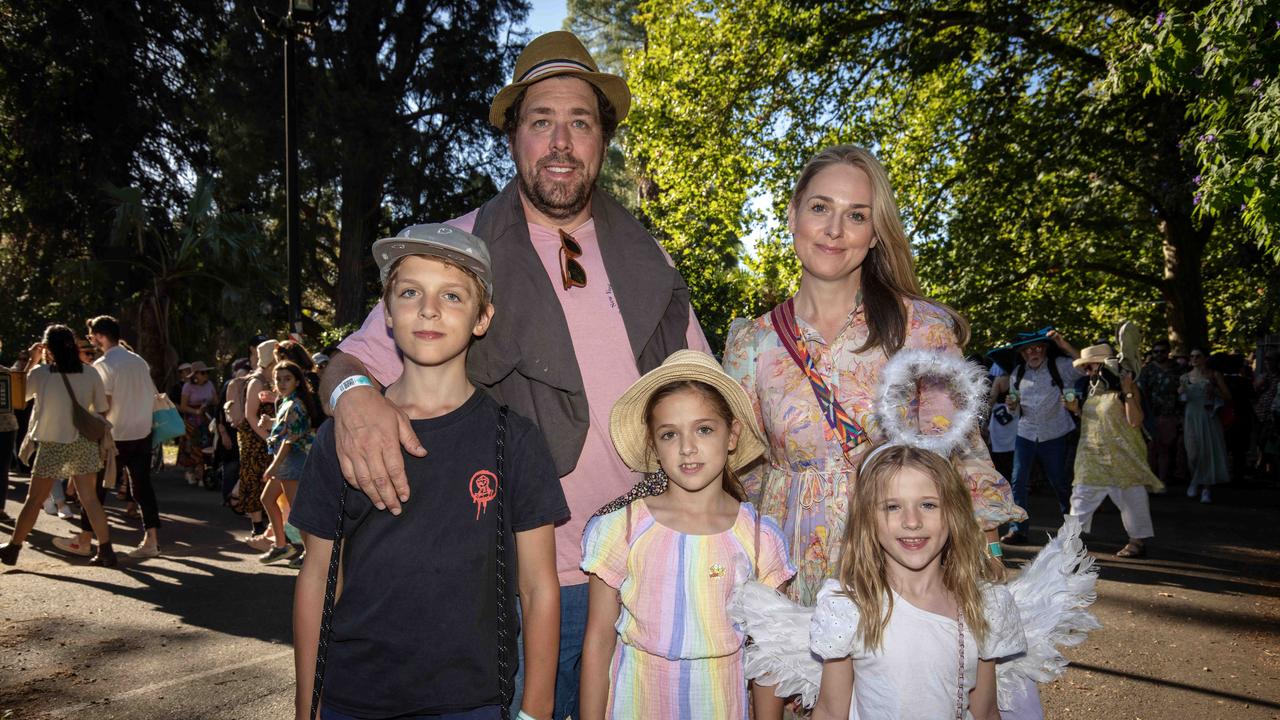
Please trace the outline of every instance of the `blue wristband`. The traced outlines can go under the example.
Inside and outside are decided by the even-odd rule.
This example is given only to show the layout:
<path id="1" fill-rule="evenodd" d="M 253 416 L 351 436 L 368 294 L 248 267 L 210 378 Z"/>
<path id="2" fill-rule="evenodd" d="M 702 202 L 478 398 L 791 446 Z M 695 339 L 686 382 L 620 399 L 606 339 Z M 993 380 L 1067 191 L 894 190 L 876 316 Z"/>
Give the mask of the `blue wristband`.
<path id="1" fill-rule="evenodd" d="M 988 544 L 987 548 L 989 556 L 995 558 L 999 558 L 1003 557 L 1003 550 L 1001 544 L 998 542 L 992 542 Z"/>
<path id="2" fill-rule="evenodd" d="M 345 392 L 356 387 L 363 386 L 374 387 L 373 383 L 368 377 L 361 375 L 356 375 L 347 378 L 338 384 L 332 392 L 330 398 L 329 406 L 331 410 L 335 410 L 338 400 L 341 396 Z"/>

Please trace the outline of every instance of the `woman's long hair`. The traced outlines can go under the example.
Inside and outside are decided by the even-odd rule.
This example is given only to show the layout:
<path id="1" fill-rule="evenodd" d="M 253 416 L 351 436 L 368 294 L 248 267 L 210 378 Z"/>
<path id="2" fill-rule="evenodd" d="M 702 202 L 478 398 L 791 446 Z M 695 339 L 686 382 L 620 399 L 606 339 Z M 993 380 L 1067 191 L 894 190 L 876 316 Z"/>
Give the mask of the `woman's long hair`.
<path id="1" fill-rule="evenodd" d="M 316 389 L 304 370 L 297 364 L 289 360 L 281 360 L 275 364 L 272 370 L 272 382 L 274 386 L 274 374 L 282 370 L 286 371 L 294 377 L 297 382 L 296 397 L 307 413 L 310 426 L 314 429 L 319 427 L 323 422 L 325 418 Z M 285 398 L 280 398 L 281 402 Z"/>
<path id="2" fill-rule="evenodd" d="M 305 347 L 299 343 L 292 340 L 285 340 L 276 345 L 274 352 L 278 360 L 292 362 L 306 372 L 314 371 L 314 362 Z"/>
<path id="3" fill-rule="evenodd" d="M 79 351 L 74 333 L 69 327 L 59 324 L 54 324 L 47 327 L 43 336 L 43 342 L 54 358 L 54 368 L 57 372 L 65 374 L 82 372 L 84 365 L 79 356 Z"/>
<path id="4" fill-rule="evenodd" d="M 690 391 L 701 395 L 712 407 L 720 418 L 726 423 L 726 432 L 731 428 L 735 418 L 728 402 L 718 390 L 709 384 L 694 380 L 677 380 L 658 389 L 649 398 L 644 411 L 644 420 L 649 441 L 647 451 L 654 451 L 653 438 L 653 410 L 661 400 L 682 391 Z M 729 495 L 740 502 L 747 502 L 746 492 L 732 465 L 732 454 L 726 460 L 722 473 L 722 486 Z M 751 432 L 746 427 L 740 432 Z"/>
<path id="5" fill-rule="evenodd" d="M 879 241 L 868 252 L 862 266 L 861 281 L 862 299 L 869 331 L 866 341 L 856 352 L 881 347 L 888 356 L 902 348 L 906 338 L 907 313 L 903 299 L 926 300 L 937 307 L 950 318 L 958 345 L 963 348 L 969 340 L 969 325 L 961 315 L 945 304 L 924 298 L 916 275 L 909 242 L 902 224 L 887 172 L 874 156 L 864 148 L 852 145 L 835 145 L 823 149 L 808 161 L 797 178 L 789 208 L 793 216 L 798 210 L 797 203 L 815 176 L 830 166 L 844 164 L 863 170 L 870 178 L 872 186 L 872 219 L 874 235 Z"/>
<path id="6" fill-rule="evenodd" d="M 972 501 L 967 485 L 950 461 L 932 452 L 908 446 L 893 446 L 876 454 L 859 469 L 840 552 L 837 572 L 843 591 L 856 605 L 860 614 L 858 633 L 864 647 L 872 651 L 882 646 L 886 627 L 893 611 L 893 600 L 886 568 L 885 551 L 877 539 L 878 518 L 888 483 L 905 468 L 913 468 L 933 479 L 937 487 L 943 519 L 949 536 L 941 555 L 943 582 L 962 610 L 966 624 L 979 644 L 985 639 L 988 628 L 984 613 L 980 582 L 997 580 L 985 554 L 985 539 L 973 513 Z"/>

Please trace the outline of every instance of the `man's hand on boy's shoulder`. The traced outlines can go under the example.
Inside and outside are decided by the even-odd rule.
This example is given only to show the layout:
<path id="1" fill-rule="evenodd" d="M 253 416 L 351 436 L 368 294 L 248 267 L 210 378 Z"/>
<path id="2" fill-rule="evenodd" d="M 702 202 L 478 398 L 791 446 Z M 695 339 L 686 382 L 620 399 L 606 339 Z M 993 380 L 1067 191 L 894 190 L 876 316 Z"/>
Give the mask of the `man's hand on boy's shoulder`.
<path id="1" fill-rule="evenodd" d="M 341 470 L 348 483 L 364 492 L 379 510 L 388 509 L 395 515 L 400 515 L 402 503 L 408 500 L 410 492 L 401 451 L 402 447 L 415 456 L 422 457 L 426 454 L 406 414 L 372 387 L 358 387 L 343 392 L 333 412 L 335 444 Z"/>

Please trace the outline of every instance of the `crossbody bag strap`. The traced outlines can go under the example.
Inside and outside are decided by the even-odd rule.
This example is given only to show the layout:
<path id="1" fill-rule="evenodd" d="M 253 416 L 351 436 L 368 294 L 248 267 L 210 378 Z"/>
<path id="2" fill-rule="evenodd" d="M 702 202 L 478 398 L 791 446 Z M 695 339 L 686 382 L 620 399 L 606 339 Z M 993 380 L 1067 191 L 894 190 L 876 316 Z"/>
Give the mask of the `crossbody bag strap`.
<path id="1" fill-rule="evenodd" d="M 771 311 L 770 319 L 774 329 L 785 349 L 809 381 L 823 416 L 841 447 L 847 461 L 852 464 L 851 454 L 859 445 L 868 440 L 866 432 L 840 404 L 829 384 L 817 369 L 805 346 L 794 312 L 794 300 L 789 298 Z"/>
<path id="2" fill-rule="evenodd" d="M 347 485 L 344 480 L 339 501 L 336 530 L 331 552 L 325 590 L 313 685 L 313 691 L 309 716 L 311 720 L 316 720 L 322 692 L 329 639 L 332 629 L 332 618 L 336 601 L 336 593 L 341 554 L 344 537 L 345 505 Z"/>
<path id="3" fill-rule="evenodd" d="M 504 405 L 499 408 L 496 454 L 497 489 L 495 507 L 496 541 L 496 586 L 498 621 L 496 625 L 498 629 L 497 657 L 500 698 L 500 712 L 502 720 L 510 720 L 510 705 L 514 692 L 512 686 L 510 663 L 508 648 L 512 641 L 514 632 L 510 625 L 510 615 L 507 611 L 508 605 L 506 542 L 506 523 L 504 501 L 507 491 L 505 472 L 505 448 L 508 407 Z"/>
<path id="4" fill-rule="evenodd" d="M 753 507 L 755 518 L 754 541 L 754 551 L 753 563 L 755 574 L 755 578 L 758 582 L 760 579 L 759 556 L 760 552 L 761 526 L 761 512 L 758 508 Z"/>

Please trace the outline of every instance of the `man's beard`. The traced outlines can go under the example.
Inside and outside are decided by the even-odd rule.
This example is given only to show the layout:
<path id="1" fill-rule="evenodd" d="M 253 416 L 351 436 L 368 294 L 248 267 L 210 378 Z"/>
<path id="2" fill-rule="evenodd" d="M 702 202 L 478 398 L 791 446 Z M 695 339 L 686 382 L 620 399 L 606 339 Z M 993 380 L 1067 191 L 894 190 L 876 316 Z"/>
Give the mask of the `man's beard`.
<path id="1" fill-rule="evenodd" d="M 527 176 L 519 158 L 516 159 L 518 181 L 523 195 L 539 212 L 552 219 L 561 220 L 571 219 L 587 207 L 590 201 L 594 176 L 588 176 L 582 162 L 566 153 L 552 153 L 538 160 Z M 551 164 L 572 164 L 582 173 L 582 180 L 574 184 L 569 184 L 542 179 L 540 171 L 544 166 Z"/>

